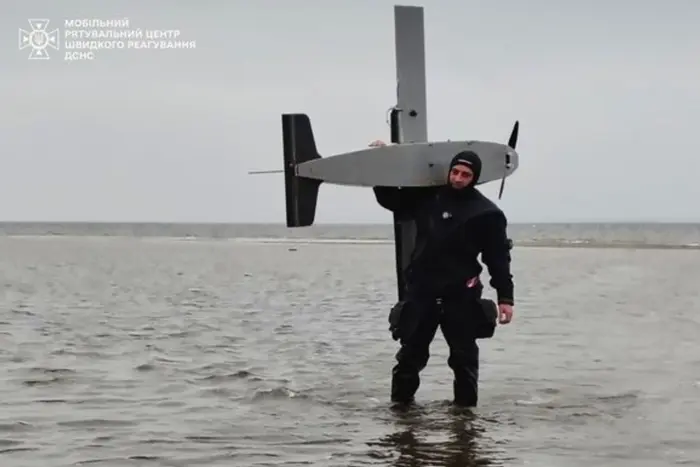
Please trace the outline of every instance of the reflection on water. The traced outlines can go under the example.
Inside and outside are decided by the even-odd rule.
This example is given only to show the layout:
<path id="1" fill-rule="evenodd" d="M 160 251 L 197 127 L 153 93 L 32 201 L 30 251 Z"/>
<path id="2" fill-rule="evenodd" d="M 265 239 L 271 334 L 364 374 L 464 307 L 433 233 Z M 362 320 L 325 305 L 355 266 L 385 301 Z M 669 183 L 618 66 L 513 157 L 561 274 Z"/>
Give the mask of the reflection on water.
<path id="1" fill-rule="evenodd" d="M 505 458 L 502 452 L 497 452 L 497 442 L 488 438 L 486 425 L 493 422 L 486 419 L 471 410 L 454 407 L 447 403 L 416 405 L 410 408 L 392 410 L 394 430 L 389 434 L 369 443 L 372 449 L 371 458 L 387 460 L 387 465 L 402 467 L 432 466 L 459 467 L 494 465 L 501 465 Z"/>

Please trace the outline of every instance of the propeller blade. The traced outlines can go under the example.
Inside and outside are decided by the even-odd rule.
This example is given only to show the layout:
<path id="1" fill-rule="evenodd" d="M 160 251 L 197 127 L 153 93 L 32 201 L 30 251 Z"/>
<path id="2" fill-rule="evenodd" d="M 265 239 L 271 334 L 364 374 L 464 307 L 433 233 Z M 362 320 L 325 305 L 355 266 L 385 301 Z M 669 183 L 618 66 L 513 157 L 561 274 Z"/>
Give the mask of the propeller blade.
<path id="1" fill-rule="evenodd" d="M 500 200 L 502 196 L 504 190 L 504 186 L 506 178 L 505 175 L 504 176 L 502 179 L 499 191 L 498 199 Z"/>
<path id="2" fill-rule="evenodd" d="M 508 142 L 508 146 L 512 148 L 512 149 L 516 149 L 517 142 L 519 130 L 519 121 L 516 121 L 514 125 L 513 129 Z"/>

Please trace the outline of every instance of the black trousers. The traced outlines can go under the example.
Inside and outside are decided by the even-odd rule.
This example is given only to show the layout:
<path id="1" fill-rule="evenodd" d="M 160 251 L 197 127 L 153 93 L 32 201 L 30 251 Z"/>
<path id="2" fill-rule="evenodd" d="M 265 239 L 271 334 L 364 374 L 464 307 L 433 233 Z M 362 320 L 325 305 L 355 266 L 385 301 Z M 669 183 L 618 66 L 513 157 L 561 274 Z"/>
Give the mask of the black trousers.
<path id="1" fill-rule="evenodd" d="M 470 289 L 464 288 L 452 293 L 436 296 L 432 294 L 409 293 L 400 317 L 399 334 L 400 349 L 396 355 L 397 363 L 392 370 L 391 398 L 393 402 L 404 403 L 412 402 L 420 384 L 419 374 L 427 365 L 429 358 L 429 349 L 439 326 L 449 348 L 448 364 L 454 373 L 453 390 L 455 404 L 470 407 L 476 406 L 478 399 L 479 352 L 474 330 L 475 319 L 483 288 L 479 286 Z"/>

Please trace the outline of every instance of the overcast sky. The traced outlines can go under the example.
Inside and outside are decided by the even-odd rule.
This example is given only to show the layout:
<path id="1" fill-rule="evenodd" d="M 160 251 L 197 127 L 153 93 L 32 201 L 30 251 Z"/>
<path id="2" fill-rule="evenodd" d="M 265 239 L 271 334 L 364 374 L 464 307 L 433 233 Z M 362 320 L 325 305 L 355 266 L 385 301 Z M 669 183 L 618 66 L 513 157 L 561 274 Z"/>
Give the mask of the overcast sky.
<path id="1" fill-rule="evenodd" d="M 323 1 L 319 0 L 151 1 L 4 0 L 0 5 L 0 220 L 218 222 L 284 222 L 284 196 L 282 175 L 249 176 L 247 170 L 281 168 L 281 112 L 309 113 L 320 153 L 327 155 L 359 149 L 375 138 L 389 139 L 385 111 L 395 103 L 393 2 L 381 0 Z M 429 139 L 485 139 L 505 142 L 516 118 L 521 121 L 519 170 L 508 180 L 502 205 L 513 222 L 614 220 L 700 221 L 700 155 L 696 145 L 700 116 L 700 0 L 524 1 L 427 0 L 408 4 L 425 6 Z M 97 50 L 93 61 L 64 61 L 64 20 L 128 18 L 132 28 L 181 30 L 180 40 L 197 42 L 194 50 Z M 390 215 L 376 205 L 370 189 L 323 185 L 320 194 L 317 222 L 389 222 Z M 18 49 L 18 28 L 29 30 L 28 18 L 50 19 L 49 30 L 59 27 L 62 44 L 49 60 L 28 60 L 29 49 Z M 488 196 L 497 194 L 498 182 L 483 187 Z"/>

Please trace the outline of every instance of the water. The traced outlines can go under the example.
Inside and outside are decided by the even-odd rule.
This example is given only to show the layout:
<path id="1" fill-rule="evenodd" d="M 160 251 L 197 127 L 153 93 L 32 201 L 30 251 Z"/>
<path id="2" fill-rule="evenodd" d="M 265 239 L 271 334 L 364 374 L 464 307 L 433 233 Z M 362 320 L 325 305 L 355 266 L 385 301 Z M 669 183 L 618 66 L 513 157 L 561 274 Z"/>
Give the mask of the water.
<path id="1" fill-rule="evenodd" d="M 281 225 L 259 224 L 137 224 L 130 223 L 114 224 L 90 223 L 0 223 L 0 235 L 103 236 L 204 238 L 217 239 L 250 239 L 272 241 L 305 241 L 312 238 L 315 243 L 321 240 L 331 242 L 364 242 L 387 243 L 393 240 L 393 228 L 389 225 L 317 225 L 305 228 L 289 229 Z M 664 248 L 677 248 L 700 249 L 700 224 L 639 224 L 611 223 L 564 224 L 514 224 L 509 227 L 509 233 L 519 246 L 549 246 Z"/>
<path id="2" fill-rule="evenodd" d="M 639 466 L 696 465 L 700 462 L 700 344 L 697 337 L 700 326 L 700 252 L 693 249 L 607 248 L 515 248 L 517 308 L 513 324 L 499 328 L 494 339 L 482 342 L 481 403 L 472 415 L 451 410 L 451 377 L 444 340 L 438 336 L 418 394 L 419 408 L 406 414 L 394 414 L 388 406 L 389 374 L 397 344 L 388 337 L 386 315 L 394 299 L 393 248 L 387 243 L 254 243 L 252 236 L 275 237 L 267 231 L 246 230 L 248 240 L 164 238 L 174 233 L 166 225 L 139 239 L 128 231 L 119 236 L 88 237 L 90 227 L 70 235 L 48 236 L 35 226 L 31 236 L 0 237 L 0 405 L 0 460 L 2 466 L 296 466 L 431 465 Z M 697 242 L 688 226 L 668 235 L 654 234 L 670 245 Z M 339 226 L 326 238 L 347 238 Z"/>

